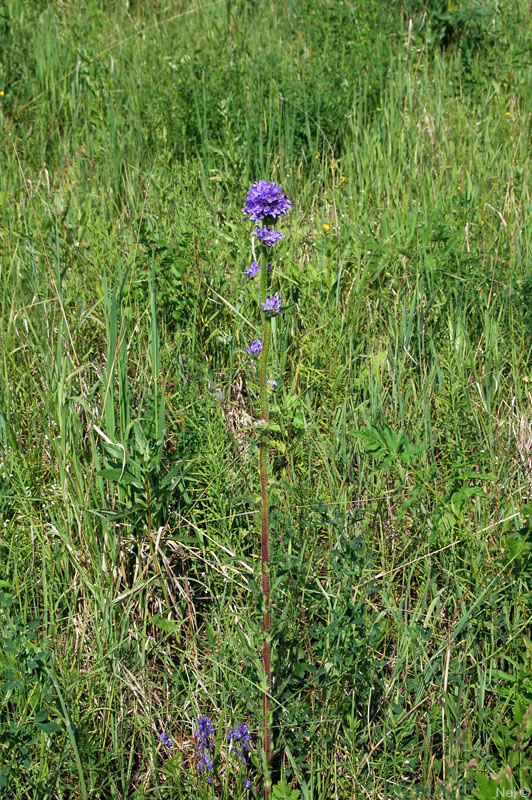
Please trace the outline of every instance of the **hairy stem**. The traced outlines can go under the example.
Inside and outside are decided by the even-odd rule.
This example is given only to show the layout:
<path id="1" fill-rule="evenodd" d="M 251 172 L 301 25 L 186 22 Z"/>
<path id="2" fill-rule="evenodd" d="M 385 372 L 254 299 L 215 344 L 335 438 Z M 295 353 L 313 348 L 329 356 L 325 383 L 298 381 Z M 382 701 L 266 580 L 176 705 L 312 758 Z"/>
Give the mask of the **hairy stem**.
<path id="1" fill-rule="evenodd" d="M 270 704 L 271 682 L 270 633 L 270 587 L 269 564 L 269 525 L 267 479 L 267 461 L 268 433 L 262 430 L 260 440 L 260 454 L 259 458 L 261 489 L 261 556 L 262 578 L 262 619 L 263 641 L 263 679 L 262 690 L 263 712 L 263 748 L 264 770 L 264 800 L 270 800 L 271 784 L 270 766 L 271 758 L 271 723 Z M 263 311 L 264 328 L 263 345 L 259 365 L 259 383 L 262 420 L 267 423 L 269 418 L 267 384 L 267 361 L 271 332 L 271 321 L 268 315 Z M 265 302 L 267 291 L 267 277 L 266 258 L 263 253 L 261 263 L 260 302 Z"/>

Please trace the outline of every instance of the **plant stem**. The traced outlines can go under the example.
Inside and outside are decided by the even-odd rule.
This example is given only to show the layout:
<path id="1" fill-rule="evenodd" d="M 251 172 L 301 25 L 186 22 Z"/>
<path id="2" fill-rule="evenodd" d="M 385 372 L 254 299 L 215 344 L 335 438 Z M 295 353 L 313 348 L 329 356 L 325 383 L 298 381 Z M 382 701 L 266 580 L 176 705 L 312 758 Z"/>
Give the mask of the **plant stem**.
<path id="1" fill-rule="evenodd" d="M 270 766 L 271 758 L 271 730 L 270 707 L 271 681 L 270 632 L 270 587 L 269 564 L 269 525 L 267 479 L 267 458 L 268 436 L 267 431 L 263 430 L 260 437 L 260 454 L 259 458 L 261 489 L 261 557 L 262 579 L 262 620 L 263 642 L 263 675 L 262 690 L 263 712 L 263 751 L 264 773 L 264 800 L 270 800 L 271 784 Z M 259 383 L 262 420 L 267 423 L 269 418 L 267 384 L 267 361 L 271 332 L 271 319 L 263 310 L 264 329 L 262 350 L 259 365 Z M 260 301 L 265 303 L 267 291 L 267 260 L 263 253 L 261 260 Z"/>
<path id="2" fill-rule="evenodd" d="M 152 539 L 152 527 L 151 504 L 151 500 L 149 484 L 146 482 L 145 487 L 147 502 L 147 537 L 151 555 L 153 562 L 160 579 L 162 589 L 165 597 L 166 607 L 167 611 L 172 608 L 168 592 L 162 571 Z"/>

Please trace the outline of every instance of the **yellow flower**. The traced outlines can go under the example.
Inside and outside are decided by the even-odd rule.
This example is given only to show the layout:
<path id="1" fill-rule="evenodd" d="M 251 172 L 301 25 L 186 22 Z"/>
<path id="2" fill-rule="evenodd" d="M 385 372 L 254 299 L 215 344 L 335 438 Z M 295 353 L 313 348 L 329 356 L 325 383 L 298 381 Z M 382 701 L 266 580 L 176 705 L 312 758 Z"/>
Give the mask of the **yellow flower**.
<path id="1" fill-rule="evenodd" d="M 3 90 L 0 90 L 0 97 L 3 97 L 5 94 Z"/>
<path id="2" fill-rule="evenodd" d="M 342 181 L 343 181 L 347 180 L 346 176 L 342 175 L 340 179 Z"/>
<path id="3" fill-rule="evenodd" d="M 508 110 L 506 113 L 506 117 L 507 116 L 509 117 L 511 114 Z"/>
<path id="4" fill-rule="evenodd" d="M 317 158 L 317 160 L 320 156 L 321 155 L 319 151 L 315 151 L 314 154 L 315 158 Z"/>

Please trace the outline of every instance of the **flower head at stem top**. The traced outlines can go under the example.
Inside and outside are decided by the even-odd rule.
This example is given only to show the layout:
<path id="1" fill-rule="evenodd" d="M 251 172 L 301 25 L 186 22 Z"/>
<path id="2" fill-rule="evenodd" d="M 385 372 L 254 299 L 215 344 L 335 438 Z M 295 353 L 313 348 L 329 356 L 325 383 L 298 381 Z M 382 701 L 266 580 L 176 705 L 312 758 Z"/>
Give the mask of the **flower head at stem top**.
<path id="1" fill-rule="evenodd" d="M 246 202 L 242 212 L 249 215 L 250 219 L 257 221 L 264 219 L 270 219 L 274 220 L 281 215 L 286 215 L 291 206 L 291 201 L 286 198 L 281 186 L 276 183 L 260 180 L 251 186 L 246 197 Z"/>
<path id="2" fill-rule="evenodd" d="M 282 298 L 276 294 L 269 298 L 267 298 L 265 302 L 261 303 L 262 307 L 266 313 L 278 313 L 282 308 Z"/>
<path id="3" fill-rule="evenodd" d="M 255 229 L 252 235 L 256 236 L 266 247 L 271 247 L 283 238 L 283 233 L 275 229 L 270 229 L 263 227 Z"/>
<path id="4" fill-rule="evenodd" d="M 251 355 L 259 355 L 262 350 L 262 341 L 258 339 L 253 341 L 252 341 L 251 345 L 246 347 L 246 351 Z"/>

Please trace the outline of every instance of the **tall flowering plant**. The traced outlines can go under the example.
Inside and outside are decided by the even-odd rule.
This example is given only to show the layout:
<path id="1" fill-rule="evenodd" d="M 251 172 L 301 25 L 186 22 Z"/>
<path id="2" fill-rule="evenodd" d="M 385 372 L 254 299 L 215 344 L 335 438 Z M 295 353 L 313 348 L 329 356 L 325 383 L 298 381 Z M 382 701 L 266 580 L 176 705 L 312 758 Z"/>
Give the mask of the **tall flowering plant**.
<path id="1" fill-rule="evenodd" d="M 271 250 L 284 236 L 275 226 L 279 218 L 287 214 L 291 205 L 279 184 L 261 180 L 252 185 L 247 195 L 243 213 L 257 224 L 253 234 L 259 246 L 259 255 L 256 256 L 255 241 L 252 246 L 254 259 L 244 273 L 251 280 L 258 278 L 260 282 L 259 300 L 263 322 L 263 338 L 252 341 L 246 349 L 249 354 L 259 358 L 259 386 L 261 418 L 255 424 L 260 430 L 260 450 L 259 459 L 261 490 L 261 561 L 262 597 L 263 666 L 262 688 L 263 722 L 262 751 L 264 770 L 264 799 L 270 800 L 271 792 L 271 715 L 270 706 L 271 684 L 271 660 L 270 611 L 271 605 L 269 563 L 269 517 L 268 512 L 267 467 L 268 426 L 269 420 L 268 391 L 277 388 L 276 380 L 267 377 L 268 353 L 271 336 L 272 317 L 281 311 L 283 300 L 278 294 L 269 295 L 269 285 L 273 266 L 269 263 Z"/>

